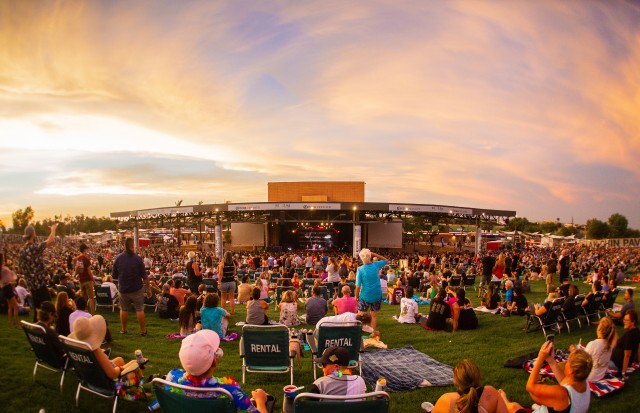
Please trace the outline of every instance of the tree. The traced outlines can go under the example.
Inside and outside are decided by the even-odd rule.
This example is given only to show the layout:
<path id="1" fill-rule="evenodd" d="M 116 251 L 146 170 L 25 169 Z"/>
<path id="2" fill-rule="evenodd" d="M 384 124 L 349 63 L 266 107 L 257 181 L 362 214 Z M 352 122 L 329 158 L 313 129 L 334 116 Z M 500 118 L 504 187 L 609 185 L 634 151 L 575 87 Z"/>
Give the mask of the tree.
<path id="1" fill-rule="evenodd" d="M 621 238 L 627 236 L 628 226 L 628 221 L 625 216 L 618 213 L 615 213 L 610 216 L 608 220 L 609 232 L 609 236 L 612 238 Z"/>
<path id="2" fill-rule="evenodd" d="M 601 239 L 606 238 L 609 233 L 609 227 L 607 223 L 594 218 L 589 220 L 588 220 L 586 225 L 587 231 L 587 237 L 591 239 Z"/>
<path id="3" fill-rule="evenodd" d="M 34 211 L 31 206 L 27 206 L 24 210 L 20 209 L 12 213 L 13 231 L 17 233 L 23 232 L 26 227 L 33 218 L 34 214 Z"/>
<path id="4" fill-rule="evenodd" d="M 516 217 L 510 219 L 508 224 L 505 226 L 511 231 L 516 231 L 514 230 L 523 231 L 528 231 L 528 228 L 530 224 L 529 220 L 525 217 Z"/>

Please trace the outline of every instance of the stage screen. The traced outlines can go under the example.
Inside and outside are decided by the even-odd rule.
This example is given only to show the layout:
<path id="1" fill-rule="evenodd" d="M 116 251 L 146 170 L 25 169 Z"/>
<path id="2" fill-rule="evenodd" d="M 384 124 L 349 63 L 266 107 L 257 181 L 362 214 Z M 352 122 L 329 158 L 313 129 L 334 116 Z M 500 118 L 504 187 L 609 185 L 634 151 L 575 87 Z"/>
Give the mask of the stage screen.
<path id="1" fill-rule="evenodd" d="M 402 248 L 402 222 L 390 222 L 388 223 L 367 223 L 367 247 L 384 248 Z"/>
<path id="2" fill-rule="evenodd" d="M 232 245 L 264 246 L 264 224 L 244 223 L 231 223 L 231 237 Z"/>

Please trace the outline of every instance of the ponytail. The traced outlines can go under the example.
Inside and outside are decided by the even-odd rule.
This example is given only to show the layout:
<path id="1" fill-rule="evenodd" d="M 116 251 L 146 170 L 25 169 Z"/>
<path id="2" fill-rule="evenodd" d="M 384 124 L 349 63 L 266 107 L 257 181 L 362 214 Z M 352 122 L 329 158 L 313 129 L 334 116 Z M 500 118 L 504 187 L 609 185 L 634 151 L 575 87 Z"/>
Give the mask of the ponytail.
<path id="1" fill-rule="evenodd" d="M 459 398 L 456 402 L 456 411 L 460 413 L 470 413 L 477 410 L 476 406 L 478 405 L 479 399 L 477 391 L 475 387 L 470 387 L 467 393 Z"/>

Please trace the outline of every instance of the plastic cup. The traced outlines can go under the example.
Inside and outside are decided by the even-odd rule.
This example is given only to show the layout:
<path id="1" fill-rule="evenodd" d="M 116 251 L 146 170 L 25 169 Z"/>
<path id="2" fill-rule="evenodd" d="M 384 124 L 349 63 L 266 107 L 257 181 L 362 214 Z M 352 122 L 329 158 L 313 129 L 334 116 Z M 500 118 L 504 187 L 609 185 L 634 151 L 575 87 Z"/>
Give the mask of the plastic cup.
<path id="1" fill-rule="evenodd" d="M 288 385 L 283 387 L 283 391 L 286 397 L 292 399 L 294 399 L 298 393 L 298 389 L 297 386 L 293 385 Z"/>

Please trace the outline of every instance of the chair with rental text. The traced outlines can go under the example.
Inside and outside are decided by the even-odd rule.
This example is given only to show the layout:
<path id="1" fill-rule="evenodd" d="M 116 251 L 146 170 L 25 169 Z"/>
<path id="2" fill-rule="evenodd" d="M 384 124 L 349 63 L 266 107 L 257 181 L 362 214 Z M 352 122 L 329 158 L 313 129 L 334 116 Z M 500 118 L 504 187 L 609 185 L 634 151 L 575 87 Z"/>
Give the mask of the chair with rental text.
<path id="1" fill-rule="evenodd" d="M 286 373 L 290 372 L 290 384 L 293 384 L 293 360 L 296 353 L 289 350 L 289 330 L 286 326 L 279 324 L 273 325 L 244 325 L 242 329 L 242 335 L 239 344 L 240 356 L 242 359 L 242 383 L 245 384 L 245 372 L 258 373 Z"/>
<path id="2" fill-rule="evenodd" d="M 65 375 L 69 361 L 67 356 L 60 357 L 56 351 L 54 346 L 44 327 L 40 325 L 31 323 L 21 320 L 22 328 L 34 352 L 36 359 L 33 371 L 33 381 L 35 382 L 38 367 L 42 367 L 48 370 L 61 373 L 60 384 L 60 390 L 62 392 Z"/>

